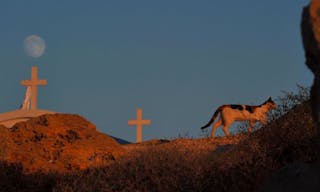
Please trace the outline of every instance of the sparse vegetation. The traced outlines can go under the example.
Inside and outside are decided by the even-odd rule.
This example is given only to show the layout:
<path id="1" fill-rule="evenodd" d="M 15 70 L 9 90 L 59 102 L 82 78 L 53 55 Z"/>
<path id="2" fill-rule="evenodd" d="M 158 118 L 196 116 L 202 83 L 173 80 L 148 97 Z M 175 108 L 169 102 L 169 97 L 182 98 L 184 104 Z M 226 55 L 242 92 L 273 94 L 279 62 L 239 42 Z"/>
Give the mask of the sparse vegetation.
<path id="1" fill-rule="evenodd" d="M 6 164 L 0 164 L 0 191 L 35 191 L 35 189 L 48 191 L 256 191 L 263 182 L 275 171 L 288 164 L 296 162 L 310 162 L 316 159 L 314 140 L 315 130 L 311 116 L 311 111 L 308 99 L 308 90 L 300 86 L 297 94 L 287 92 L 278 99 L 279 110 L 272 114 L 269 125 L 258 130 L 251 134 L 240 133 L 229 138 L 219 137 L 214 140 L 209 138 L 199 139 L 177 139 L 170 141 L 155 141 L 147 143 L 125 146 L 129 152 L 117 161 L 108 166 L 79 171 L 64 175 L 51 174 L 45 176 L 41 174 L 23 175 L 19 167 Z M 13 183 L 18 180 L 18 184 Z"/>
<path id="2" fill-rule="evenodd" d="M 292 91 L 290 92 L 286 91 L 282 91 L 283 95 L 278 97 L 277 97 L 276 101 L 278 105 L 276 111 L 275 109 L 271 115 L 270 113 L 269 119 L 270 121 L 274 121 L 274 120 L 279 118 L 287 113 L 292 109 L 297 106 L 309 101 L 310 99 L 310 87 L 304 87 L 298 84 L 297 85 L 297 93 Z"/>
<path id="3" fill-rule="evenodd" d="M 274 121 L 283 116 L 290 111 L 290 110 L 299 105 L 302 105 L 310 100 L 310 89 L 309 87 L 305 87 L 298 84 L 297 85 L 297 92 L 293 92 L 293 91 L 290 92 L 286 91 L 282 91 L 283 95 L 277 97 L 275 100 L 277 104 L 277 108 L 270 113 L 268 115 L 268 121 L 269 123 Z M 242 122 L 244 123 L 239 124 L 236 130 L 240 130 L 241 133 L 246 133 L 249 127 L 249 123 L 247 122 Z M 262 125 L 258 123 L 257 123 L 254 129 L 255 130 L 256 130 L 262 127 Z"/>
<path id="4" fill-rule="evenodd" d="M 54 187 L 56 184 L 57 179 L 56 179 L 58 175 L 53 173 L 48 174 L 40 173 L 35 173 L 27 175 L 23 173 L 22 165 L 18 164 L 9 164 L 4 162 L 0 162 L 0 191 L 5 192 L 17 192 L 15 191 L 23 192 L 27 192 L 31 191 L 34 192 L 51 191 Z"/>

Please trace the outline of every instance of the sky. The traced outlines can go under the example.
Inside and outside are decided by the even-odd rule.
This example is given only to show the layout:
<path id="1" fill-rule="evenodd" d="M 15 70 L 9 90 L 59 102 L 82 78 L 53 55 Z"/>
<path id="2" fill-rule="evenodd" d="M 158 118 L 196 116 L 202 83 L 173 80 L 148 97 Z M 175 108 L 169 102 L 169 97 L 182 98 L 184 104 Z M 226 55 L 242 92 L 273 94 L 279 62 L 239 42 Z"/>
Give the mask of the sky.
<path id="1" fill-rule="evenodd" d="M 216 108 L 223 104 L 243 104 L 258 105 L 262 103 L 270 96 L 274 98 L 282 95 L 282 91 L 296 91 L 297 85 L 310 86 L 313 77 L 304 64 L 304 53 L 300 33 L 300 19 L 303 6 L 307 5 L 310 0 L 260 0 L 225 1 L 199 0 L 71 0 L 66 1 L 32 0 L 25 1 L 11 0 L 1 0 L 0 5 L 0 86 L 2 90 L 0 94 L 0 112 L 16 110 L 23 101 L 26 88 L 20 85 L 21 80 L 30 78 L 31 65 L 39 68 L 39 78 L 48 80 L 48 85 L 38 89 L 38 108 L 50 110 L 61 113 L 79 114 L 94 123 L 99 131 L 133 142 L 136 136 L 136 128 L 127 125 L 128 120 L 135 119 L 137 107 L 143 108 L 143 117 L 152 121 L 151 125 L 143 127 L 143 139 L 173 139 L 181 136 L 185 137 L 200 138 L 204 136 L 200 129 L 211 117 Z M 45 52 L 39 59 L 28 56 L 24 50 L 23 40 L 30 35 L 37 35 L 44 39 L 46 46 Z M 222 135 L 221 128 L 216 133 Z"/>

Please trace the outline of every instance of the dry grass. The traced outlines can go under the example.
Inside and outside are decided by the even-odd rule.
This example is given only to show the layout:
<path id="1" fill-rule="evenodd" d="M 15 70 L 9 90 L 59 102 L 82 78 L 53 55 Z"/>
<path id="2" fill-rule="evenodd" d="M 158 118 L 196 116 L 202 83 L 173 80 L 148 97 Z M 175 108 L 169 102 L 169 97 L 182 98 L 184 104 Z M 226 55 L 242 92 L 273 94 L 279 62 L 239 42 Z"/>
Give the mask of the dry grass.
<path id="1" fill-rule="evenodd" d="M 263 128 L 250 135 L 246 134 L 236 135 L 230 138 L 217 138 L 216 140 L 206 139 L 178 139 L 168 142 L 158 142 L 145 143 L 139 146 L 127 146 L 132 149 L 132 153 L 111 166 L 97 169 L 91 169 L 84 172 L 80 172 L 73 176 L 67 176 L 58 181 L 56 188 L 57 191 L 63 191 L 66 187 L 72 191 L 92 191 L 96 190 L 111 191 L 256 191 L 266 178 L 270 177 L 271 174 L 285 165 L 296 162 L 310 162 L 315 160 L 315 146 L 313 142 L 315 131 L 310 114 L 310 108 L 307 102 L 297 106 L 287 114 Z M 94 186 L 90 183 L 94 180 Z"/>
<path id="2" fill-rule="evenodd" d="M 125 146 L 130 152 L 125 156 L 107 167 L 94 168 L 65 175 L 42 176 L 37 183 L 35 179 L 38 175 L 23 176 L 19 170 L 7 165 L 2 165 L 0 172 L 8 173 L 7 179 L 0 186 L 13 185 L 12 180 L 18 180 L 21 184 L 12 189 L 21 189 L 25 186 L 34 186 L 40 189 L 49 189 L 53 191 L 256 191 L 262 183 L 276 171 L 285 165 L 296 162 L 310 162 L 315 160 L 315 145 L 313 141 L 315 134 L 315 130 L 310 113 L 310 107 L 307 101 L 302 100 L 293 106 L 293 110 L 289 110 L 290 100 L 273 117 L 273 121 L 269 125 L 258 130 L 252 134 L 239 134 L 229 138 L 219 137 L 214 140 L 210 139 L 176 139 L 171 141 L 165 140 L 156 140 L 136 145 Z M 1 175 L 1 179 L 7 176 Z M 286 95 L 287 99 L 291 98 Z M 288 109 L 284 110 L 287 105 Z"/>
<path id="3" fill-rule="evenodd" d="M 25 175 L 23 172 L 22 166 L 18 164 L 8 164 L 4 162 L 0 162 L 0 191 L 3 192 L 17 192 L 15 191 L 24 192 L 34 191 L 33 192 L 51 191 L 56 184 L 57 178 L 57 174 L 50 173 L 52 174 L 34 173 L 29 175 Z"/>

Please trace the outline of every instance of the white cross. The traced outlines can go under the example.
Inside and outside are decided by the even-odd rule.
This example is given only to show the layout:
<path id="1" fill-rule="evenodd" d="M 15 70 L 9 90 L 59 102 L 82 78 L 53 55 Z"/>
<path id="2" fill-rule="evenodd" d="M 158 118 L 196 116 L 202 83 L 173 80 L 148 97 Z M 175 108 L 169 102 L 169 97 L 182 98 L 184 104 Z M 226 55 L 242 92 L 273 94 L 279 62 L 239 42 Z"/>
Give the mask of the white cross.
<path id="1" fill-rule="evenodd" d="M 21 81 L 21 85 L 26 86 L 30 86 L 31 88 L 32 93 L 31 96 L 31 110 L 36 110 L 37 108 L 37 86 L 41 85 L 45 85 L 47 84 L 47 80 L 44 80 L 38 79 L 38 68 L 35 66 L 32 67 L 31 76 L 31 80 L 23 80 Z"/>
<path id="2" fill-rule="evenodd" d="M 142 127 L 143 125 L 147 125 L 151 124 L 151 120 L 146 120 L 142 119 L 142 110 L 143 109 L 139 108 L 137 110 L 137 116 L 136 120 L 129 120 L 128 123 L 129 126 L 136 126 L 137 129 L 136 134 L 136 141 L 137 143 L 142 141 Z"/>

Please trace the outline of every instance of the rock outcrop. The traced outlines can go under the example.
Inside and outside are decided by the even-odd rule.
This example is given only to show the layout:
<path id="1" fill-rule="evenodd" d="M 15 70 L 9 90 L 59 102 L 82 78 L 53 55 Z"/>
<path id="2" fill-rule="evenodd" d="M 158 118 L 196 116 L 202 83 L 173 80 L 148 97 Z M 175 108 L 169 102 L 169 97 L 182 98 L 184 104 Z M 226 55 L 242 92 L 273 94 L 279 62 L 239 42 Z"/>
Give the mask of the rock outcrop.
<path id="1" fill-rule="evenodd" d="M 293 192 L 312 191 L 320 191 L 320 118 L 320 0 L 312 0 L 309 5 L 304 8 L 303 11 L 301 25 L 301 29 L 303 44 L 305 52 L 306 64 L 309 69 L 314 73 L 314 81 L 310 93 L 313 118 L 317 128 L 317 134 L 316 143 L 317 141 L 318 160 L 310 164 L 301 164 L 289 165 L 284 168 L 271 179 L 267 185 L 263 187 L 262 191 L 289 191 Z"/>
<path id="2" fill-rule="evenodd" d="M 320 0 L 312 0 L 310 5 L 304 8 L 303 11 L 301 25 L 301 29 L 303 44 L 305 52 L 306 64 L 309 69 L 313 72 L 314 76 L 314 82 L 311 91 L 311 99 L 313 114 L 314 119 L 317 124 L 318 134 L 318 141 L 320 144 Z"/>
<path id="3" fill-rule="evenodd" d="M 124 151 L 120 144 L 108 135 L 96 131 L 95 125 L 78 115 L 60 114 L 52 114 L 37 117 L 25 122 L 18 123 L 10 129 L 3 126 L 0 127 L 0 159 L 10 163 L 17 163 L 22 165 L 24 171 L 29 172 L 33 172 L 37 171 L 46 172 L 52 171 L 57 172 L 64 172 L 104 165 L 112 162 L 120 156 Z"/>

